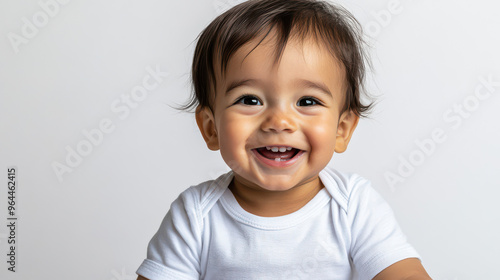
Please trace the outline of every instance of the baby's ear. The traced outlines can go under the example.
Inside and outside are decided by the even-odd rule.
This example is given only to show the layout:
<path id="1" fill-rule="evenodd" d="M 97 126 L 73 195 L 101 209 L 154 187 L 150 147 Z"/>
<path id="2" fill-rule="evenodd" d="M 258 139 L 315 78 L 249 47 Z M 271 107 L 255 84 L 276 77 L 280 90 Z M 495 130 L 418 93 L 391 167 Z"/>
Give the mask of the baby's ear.
<path id="1" fill-rule="evenodd" d="M 340 117 L 339 122 L 337 129 L 336 141 L 335 148 L 335 152 L 340 153 L 344 152 L 347 148 L 348 144 L 355 129 L 359 120 L 359 118 L 353 111 L 349 110 L 343 113 Z"/>
<path id="2" fill-rule="evenodd" d="M 206 143 L 208 148 L 213 151 L 219 150 L 219 145 L 218 136 L 215 125 L 215 120 L 212 111 L 208 108 L 201 108 L 199 105 L 196 110 L 196 121 L 200 131 Z"/>

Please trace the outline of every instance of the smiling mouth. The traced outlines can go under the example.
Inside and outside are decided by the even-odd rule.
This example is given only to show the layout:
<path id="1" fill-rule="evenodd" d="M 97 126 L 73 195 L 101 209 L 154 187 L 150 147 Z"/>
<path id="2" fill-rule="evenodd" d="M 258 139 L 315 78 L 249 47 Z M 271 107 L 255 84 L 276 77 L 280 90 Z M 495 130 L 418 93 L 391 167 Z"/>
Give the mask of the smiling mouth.
<path id="1" fill-rule="evenodd" d="M 288 161 L 295 157 L 298 153 L 302 151 L 302 150 L 291 147 L 283 146 L 265 146 L 267 147 L 262 147 L 254 149 L 259 153 L 259 154 L 265 158 L 276 161 L 277 162 Z"/>

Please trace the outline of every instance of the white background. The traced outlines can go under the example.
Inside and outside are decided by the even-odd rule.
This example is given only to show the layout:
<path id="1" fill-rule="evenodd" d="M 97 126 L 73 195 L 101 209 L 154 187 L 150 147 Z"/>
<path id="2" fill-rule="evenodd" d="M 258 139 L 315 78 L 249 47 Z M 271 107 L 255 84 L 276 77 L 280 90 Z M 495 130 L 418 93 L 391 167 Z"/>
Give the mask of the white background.
<path id="1" fill-rule="evenodd" d="M 136 279 L 135 271 L 145 257 L 147 244 L 157 229 L 171 202 L 187 187 L 215 177 L 227 169 L 219 154 L 207 149 L 198 131 L 192 114 L 179 112 L 169 107 L 186 101 L 190 91 L 190 67 L 196 37 L 214 17 L 236 1 L 191 0 L 185 1 L 71 1 L 51 7 L 53 16 L 47 16 L 38 1 L 16 1 L 0 0 L 0 177 L 0 229 L 0 279 L 90 279 L 121 280 Z M 368 88 L 379 100 L 371 119 L 362 119 L 345 154 L 334 155 L 331 165 L 342 171 L 356 172 L 369 179 L 393 208 L 402 228 L 423 258 L 423 264 L 434 279 L 447 280 L 478 279 L 497 279 L 500 248 L 499 160 L 500 154 L 500 85 L 493 87 L 493 92 L 480 100 L 473 95 L 482 78 L 500 82 L 499 4 L 494 1 L 410 0 L 338 1 L 352 11 L 371 36 L 374 73 L 370 76 Z M 7 169 L 17 165 L 17 273 L 7 272 L 8 235 L 7 220 Z M 66 165 L 67 147 L 74 150 L 87 139 L 81 131 L 94 131 L 104 119 L 109 119 L 115 129 L 101 140 L 59 180 L 52 166 L 55 162 Z M 121 96 L 129 96 L 148 74 L 147 66 L 170 74 L 126 116 L 113 112 L 112 104 L 123 106 Z M 435 129 L 440 130 L 445 140 L 423 154 L 416 142 L 430 138 Z M 389 172 L 397 175 L 404 161 L 410 162 L 401 181 L 392 185 L 385 177 Z M 40 25 L 25 34 L 27 21 Z M 466 102 L 462 116 L 452 110 Z M 20 45 L 12 44 L 12 38 L 25 37 Z"/>

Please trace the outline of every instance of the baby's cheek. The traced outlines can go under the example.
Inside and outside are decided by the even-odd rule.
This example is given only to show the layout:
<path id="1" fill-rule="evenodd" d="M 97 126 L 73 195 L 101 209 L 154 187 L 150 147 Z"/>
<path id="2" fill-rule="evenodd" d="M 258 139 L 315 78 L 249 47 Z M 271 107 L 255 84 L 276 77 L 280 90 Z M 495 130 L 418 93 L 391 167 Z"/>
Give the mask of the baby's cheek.
<path id="1" fill-rule="evenodd" d="M 243 164 L 245 164 L 244 160 L 245 152 L 245 144 L 247 140 L 246 137 L 249 131 L 246 125 L 240 122 L 228 119 L 225 119 L 220 127 L 219 132 L 220 133 L 219 137 L 220 149 L 221 155 L 226 163 L 230 168 L 234 170 L 239 168 Z"/>
<path id="2" fill-rule="evenodd" d="M 317 122 L 316 126 L 315 124 L 311 125 L 309 129 L 309 136 L 308 136 L 311 147 L 312 159 L 317 160 L 328 163 L 333 155 L 335 147 L 336 128 L 333 124 L 333 127 Z"/>

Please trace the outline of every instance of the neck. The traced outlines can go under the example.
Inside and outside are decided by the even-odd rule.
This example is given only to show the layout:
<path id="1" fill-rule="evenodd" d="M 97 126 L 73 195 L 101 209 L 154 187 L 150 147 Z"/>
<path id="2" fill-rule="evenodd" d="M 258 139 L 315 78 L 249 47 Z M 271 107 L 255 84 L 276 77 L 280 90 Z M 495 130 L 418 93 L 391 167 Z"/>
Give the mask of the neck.
<path id="1" fill-rule="evenodd" d="M 236 174 L 229 186 L 229 188 L 240 205 L 244 210 L 255 215 L 265 217 L 273 217 L 286 215 L 295 212 L 305 205 L 324 187 L 318 176 L 300 185 L 285 191 L 272 191 L 259 188 L 251 188 L 246 186 L 239 181 Z"/>

